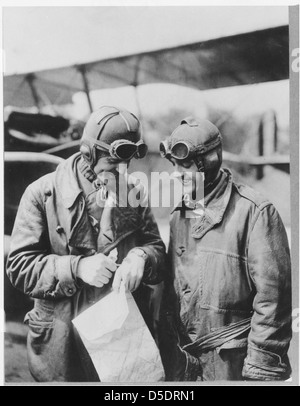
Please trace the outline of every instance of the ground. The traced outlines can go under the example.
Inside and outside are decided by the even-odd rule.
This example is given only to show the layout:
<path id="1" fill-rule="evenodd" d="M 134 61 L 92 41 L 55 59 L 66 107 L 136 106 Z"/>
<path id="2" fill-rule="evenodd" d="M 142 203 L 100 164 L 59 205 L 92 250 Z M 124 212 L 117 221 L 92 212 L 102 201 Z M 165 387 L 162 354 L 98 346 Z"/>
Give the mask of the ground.
<path id="1" fill-rule="evenodd" d="M 35 382 L 31 375 L 28 368 L 26 345 L 27 327 L 20 322 L 10 322 L 12 321 L 6 323 L 5 341 L 5 351 L 4 355 L 5 361 L 5 383 L 18 383 Z"/>

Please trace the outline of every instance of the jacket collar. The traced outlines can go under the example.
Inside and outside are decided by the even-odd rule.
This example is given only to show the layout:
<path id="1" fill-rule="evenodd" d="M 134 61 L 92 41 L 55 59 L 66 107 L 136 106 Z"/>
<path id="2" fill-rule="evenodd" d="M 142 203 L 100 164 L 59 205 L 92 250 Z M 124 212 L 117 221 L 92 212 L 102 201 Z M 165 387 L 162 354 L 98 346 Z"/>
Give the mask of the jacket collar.
<path id="1" fill-rule="evenodd" d="M 204 200 L 205 210 L 203 216 L 196 218 L 196 220 L 192 227 L 192 236 L 195 238 L 202 238 L 206 232 L 222 221 L 230 199 L 232 188 L 232 176 L 231 172 L 227 169 L 223 168 L 221 171 L 221 176 L 219 181 L 215 187 L 206 195 Z M 186 208 L 177 206 L 173 211 L 177 211 L 180 210 L 183 217 L 185 209 Z"/>
<path id="2" fill-rule="evenodd" d="M 70 209 L 73 205 L 78 197 L 82 192 L 81 188 L 79 186 L 76 176 L 76 166 L 81 157 L 81 153 L 80 152 L 73 155 L 65 161 L 58 166 L 56 173 L 56 178 L 55 180 L 58 192 L 60 194 L 62 202 L 65 208 Z"/>

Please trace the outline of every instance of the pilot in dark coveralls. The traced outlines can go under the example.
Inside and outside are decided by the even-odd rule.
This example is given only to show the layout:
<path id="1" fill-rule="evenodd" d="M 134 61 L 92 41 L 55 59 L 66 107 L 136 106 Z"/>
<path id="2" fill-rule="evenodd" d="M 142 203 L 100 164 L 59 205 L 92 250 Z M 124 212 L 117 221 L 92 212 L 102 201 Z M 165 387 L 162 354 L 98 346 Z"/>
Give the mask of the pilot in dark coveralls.
<path id="1" fill-rule="evenodd" d="M 290 376 L 291 370 L 287 354 L 291 337 L 291 268 L 288 241 L 284 226 L 278 212 L 272 204 L 249 187 L 235 183 L 229 170 L 221 169 L 222 159 L 222 140 L 218 128 L 208 121 L 187 117 L 161 145 L 161 155 L 172 161 L 179 172 L 188 198 L 174 210 L 171 220 L 171 233 L 168 257 L 169 266 L 162 307 L 160 335 L 160 349 L 168 380 L 186 381 L 247 380 L 287 380 Z M 200 171 L 204 172 L 204 202 L 192 200 L 192 194 L 198 187 L 191 175 Z"/>
<path id="2" fill-rule="evenodd" d="M 147 285 L 155 285 L 162 280 L 161 272 L 165 249 L 156 224 L 148 205 L 133 207 L 120 202 L 119 195 L 115 195 L 117 205 L 102 205 L 98 202 L 110 197 L 110 189 L 99 180 L 104 172 L 122 176 L 117 170 L 119 163 L 128 164 L 132 157 L 143 158 L 147 148 L 141 139 L 140 122 L 131 112 L 111 107 L 102 107 L 90 116 L 83 134 L 80 153 L 74 155 L 58 166 L 56 172 L 46 175 L 29 186 L 23 195 L 15 222 L 7 265 L 7 273 L 13 285 L 34 299 L 34 308 L 27 315 L 25 320 L 29 327 L 28 342 L 28 357 L 30 370 L 36 381 L 100 381 L 98 376 L 78 335 L 72 326 L 71 320 L 83 310 L 97 301 L 109 291 L 113 282 L 116 289 L 123 282 L 128 290 L 134 291 L 134 296 L 146 321 L 151 329 L 150 301 L 151 291 Z M 144 188 L 129 177 L 126 186 L 126 192 L 135 187 L 140 189 L 141 202 L 147 198 Z M 117 263 L 121 264 L 118 269 L 114 261 L 107 256 L 116 247 L 118 254 Z"/>

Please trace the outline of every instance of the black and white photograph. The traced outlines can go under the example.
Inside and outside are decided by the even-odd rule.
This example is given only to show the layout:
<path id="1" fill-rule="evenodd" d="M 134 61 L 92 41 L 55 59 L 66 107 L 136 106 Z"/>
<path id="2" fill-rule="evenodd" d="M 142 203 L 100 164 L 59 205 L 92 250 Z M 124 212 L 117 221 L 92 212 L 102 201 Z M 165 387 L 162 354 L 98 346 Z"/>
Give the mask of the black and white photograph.
<path id="1" fill-rule="evenodd" d="M 43 5 L 1 2 L 2 38 L 2 211 L 1 338 L 0 384 L 7 386 L 89 385 L 102 387 L 102 400 L 197 400 L 197 389 L 202 386 L 279 386 L 299 386 L 299 81 L 300 59 L 299 36 L 299 4 L 247 5 L 159 4 L 155 2 L 127 3 L 94 2 L 47 2 Z"/>

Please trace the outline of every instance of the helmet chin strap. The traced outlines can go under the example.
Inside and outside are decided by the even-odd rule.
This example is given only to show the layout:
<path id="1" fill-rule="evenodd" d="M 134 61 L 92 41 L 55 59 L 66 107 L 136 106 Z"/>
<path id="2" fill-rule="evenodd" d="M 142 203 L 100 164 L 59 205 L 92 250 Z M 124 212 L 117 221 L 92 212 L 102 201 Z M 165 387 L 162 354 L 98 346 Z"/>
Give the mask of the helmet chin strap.
<path id="1" fill-rule="evenodd" d="M 200 158 L 198 161 L 196 157 L 194 160 L 194 161 L 197 167 L 198 171 L 203 173 L 204 189 L 205 190 L 206 190 L 211 187 L 215 183 L 219 176 L 220 172 L 220 169 L 217 173 L 214 179 L 209 182 L 210 183 L 205 183 L 205 177 L 206 179 L 204 168 L 203 162 Z"/>
<path id="2" fill-rule="evenodd" d="M 80 161 L 79 164 L 79 169 L 84 177 L 89 181 L 92 183 L 93 182 L 96 180 L 97 180 L 97 176 L 93 169 L 91 165 L 88 164 L 84 158 L 84 156 L 82 156 Z"/>
<path id="3" fill-rule="evenodd" d="M 205 183 L 205 177 L 207 180 L 207 176 L 205 174 L 204 158 L 203 160 L 202 157 L 198 155 L 193 159 L 198 170 L 198 172 L 203 172 L 204 180 L 204 188 L 207 189 L 214 185 L 214 184 L 218 178 L 220 173 L 220 168 L 217 172 L 215 177 L 207 183 Z M 219 155 L 217 155 L 219 161 Z"/>
<path id="4" fill-rule="evenodd" d="M 203 173 L 204 187 L 205 190 L 209 189 L 210 187 L 214 185 L 219 176 L 220 172 L 220 170 L 219 169 L 215 177 L 208 183 L 205 182 L 206 178 L 203 162 L 200 158 L 199 161 L 196 157 L 194 160 L 194 161 L 197 167 L 198 171 Z"/>
<path id="5" fill-rule="evenodd" d="M 204 174 L 204 167 L 203 162 L 201 158 L 199 159 L 198 160 L 196 156 L 193 160 L 197 168 L 198 172 L 203 172 Z"/>

